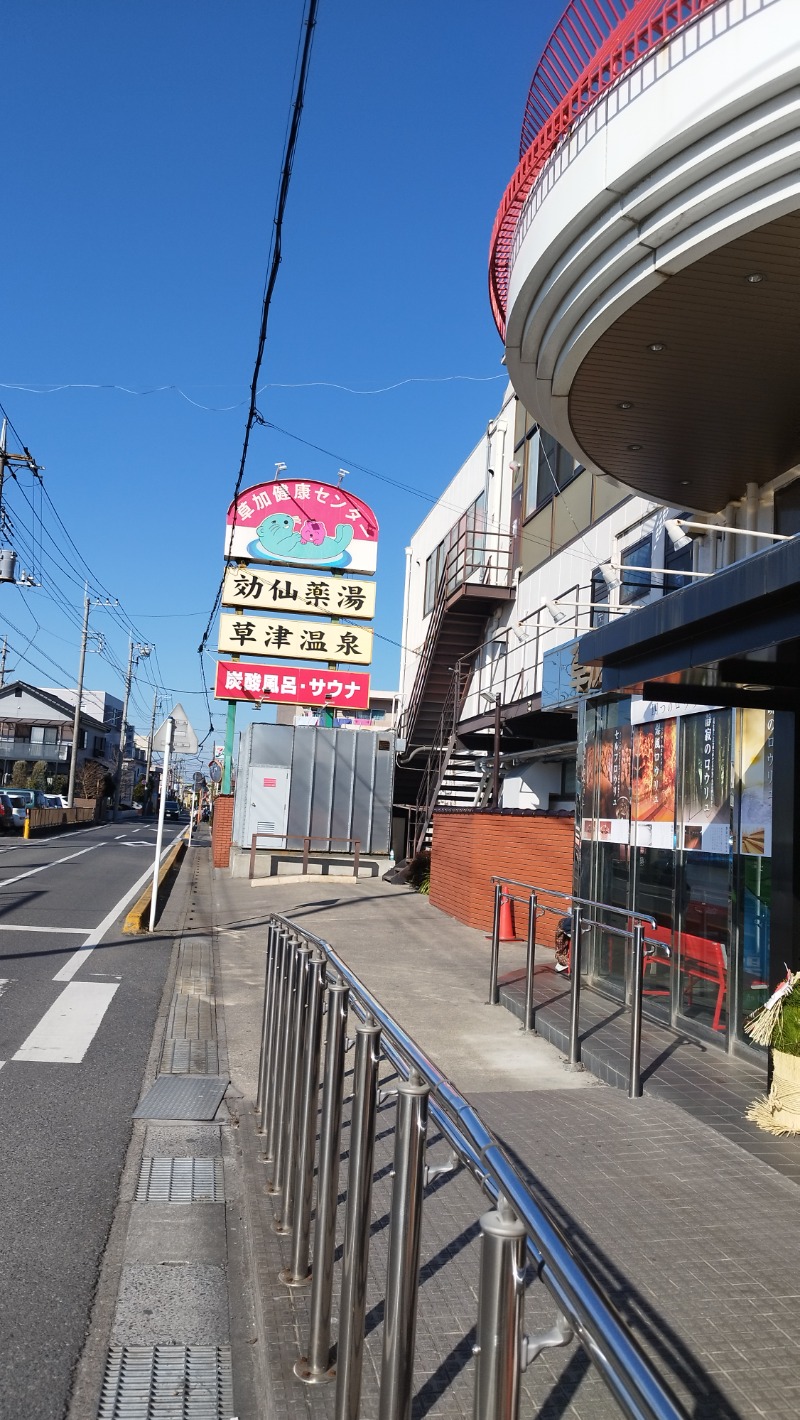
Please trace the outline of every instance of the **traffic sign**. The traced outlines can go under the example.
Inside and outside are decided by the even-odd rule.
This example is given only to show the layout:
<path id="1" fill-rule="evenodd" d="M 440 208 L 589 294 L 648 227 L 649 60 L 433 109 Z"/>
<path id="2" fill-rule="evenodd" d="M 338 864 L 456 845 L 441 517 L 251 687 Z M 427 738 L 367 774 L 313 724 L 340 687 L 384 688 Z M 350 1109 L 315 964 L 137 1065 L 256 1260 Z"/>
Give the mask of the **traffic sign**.
<path id="1" fill-rule="evenodd" d="M 205 778 L 202 772 L 199 771 L 194 773 L 193 780 L 195 788 L 202 788 Z"/>
<path id="2" fill-rule="evenodd" d="M 209 777 L 212 782 L 216 784 L 222 781 L 222 767 L 216 762 L 212 762 L 209 767 Z"/>
<path id="3" fill-rule="evenodd" d="M 153 741 L 154 750 L 165 751 L 167 741 L 167 729 L 170 718 L 174 723 L 174 728 L 171 748 L 174 753 L 196 754 L 198 749 L 198 737 L 182 707 L 178 702 L 156 732 Z"/>

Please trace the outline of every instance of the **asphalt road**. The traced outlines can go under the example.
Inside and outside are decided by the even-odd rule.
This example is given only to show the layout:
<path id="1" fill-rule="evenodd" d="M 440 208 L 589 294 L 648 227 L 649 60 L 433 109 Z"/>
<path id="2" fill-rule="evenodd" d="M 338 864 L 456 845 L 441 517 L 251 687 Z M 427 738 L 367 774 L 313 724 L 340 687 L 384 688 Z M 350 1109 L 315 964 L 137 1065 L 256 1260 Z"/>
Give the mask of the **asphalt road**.
<path id="1" fill-rule="evenodd" d="M 0 1259 L 0 1417 L 4 1420 L 58 1420 L 66 1411 L 72 1376 L 86 1333 L 93 1293 L 118 1194 L 118 1186 L 171 953 L 172 937 L 122 938 L 120 928 L 137 883 L 153 864 L 155 829 L 127 816 L 122 821 L 32 841 L 0 836 Z M 172 824 L 165 833 L 165 846 L 181 829 Z"/>

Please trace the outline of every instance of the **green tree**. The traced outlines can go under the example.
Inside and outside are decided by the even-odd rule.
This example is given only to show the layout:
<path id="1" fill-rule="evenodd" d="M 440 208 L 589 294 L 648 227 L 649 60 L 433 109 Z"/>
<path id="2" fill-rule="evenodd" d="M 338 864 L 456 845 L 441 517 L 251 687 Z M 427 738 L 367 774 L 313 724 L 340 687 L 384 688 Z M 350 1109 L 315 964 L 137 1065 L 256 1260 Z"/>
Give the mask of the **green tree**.
<path id="1" fill-rule="evenodd" d="M 134 787 L 132 794 L 133 803 L 144 803 L 148 796 L 148 788 L 143 778 Z"/>
<path id="2" fill-rule="evenodd" d="M 29 787 L 44 790 L 46 786 L 48 774 L 48 769 L 47 762 L 41 760 L 34 763 L 30 776 Z"/>
<path id="3" fill-rule="evenodd" d="M 14 762 L 11 773 L 11 786 L 14 787 L 24 788 L 28 787 L 28 770 L 27 763 L 21 759 Z"/>
<path id="4" fill-rule="evenodd" d="M 66 795 L 68 791 L 68 777 L 64 775 L 57 775 L 54 780 L 53 787 L 53 794 Z"/>

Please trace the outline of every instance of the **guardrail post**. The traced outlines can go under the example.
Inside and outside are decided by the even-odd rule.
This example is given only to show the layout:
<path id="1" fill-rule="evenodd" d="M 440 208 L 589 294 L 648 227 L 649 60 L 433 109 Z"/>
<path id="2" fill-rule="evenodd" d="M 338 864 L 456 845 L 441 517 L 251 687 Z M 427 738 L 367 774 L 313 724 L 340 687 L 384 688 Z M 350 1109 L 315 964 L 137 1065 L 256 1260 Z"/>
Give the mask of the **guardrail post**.
<path id="1" fill-rule="evenodd" d="M 631 1012 L 631 1037 L 629 1083 L 628 1096 L 632 1099 L 642 1097 L 641 1074 L 641 1039 L 644 955 L 644 922 L 636 922 L 634 926 L 633 943 L 633 982 Z"/>
<path id="2" fill-rule="evenodd" d="M 357 1420 L 360 1400 L 364 1343 L 365 1302 L 370 1233 L 370 1211 L 374 1156 L 380 1028 L 369 1016 L 355 1031 L 354 1091 L 352 1108 L 349 1171 L 345 1222 L 335 1405 L 335 1420 Z"/>
<path id="3" fill-rule="evenodd" d="M 273 1006 L 269 1026 L 265 1087 L 260 1126 L 261 1131 L 265 1134 L 264 1159 L 271 1162 L 275 1158 L 279 1087 L 281 1080 L 281 1057 L 279 1051 L 284 1029 L 290 962 L 289 936 L 285 928 L 277 928 L 275 944 L 275 966 L 273 980 Z"/>
<path id="4" fill-rule="evenodd" d="M 517 1420 L 519 1405 L 526 1240 L 525 1228 L 501 1196 L 497 1209 L 483 1215 L 479 1223 L 482 1235 L 476 1344 L 474 1348 L 476 1359 L 473 1420 Z"/>
<path id="5" fill-rule="evenodd" d="M 495 886 L 495 890 L 490 955 L 490 978 L 489 1003 L 493 1005 L 499 1003 L 498 977 L 499 973 L 499 933 L 500 915 L 503 887 L 502 883 L 498 882 Z"/>
<path id="6" fill-rule="evenodd" d="M 255 1108 L 257 1113 L 262 1114 L 265 1095 L 269 1053 L 269 1036 L 271 1016 L 274 1005 L 274 992 L 277 934 L 276 924 L 271 920 L 268 925 L 267 938 L 267 948 L 265 958 L 265 975 L 264 998 L 256 1100 Z M 263 1121 L 259 1127 L 259 1132 L 263 1132 Z"/>
<path id="7" fill-rule="evenodd" d="M 278 1085 L 276 1107 L 273 1177 L 267 1187 L 267 1194 L 280 1195 L 283 1190 L 285 1174 L 286 1122 L 288 1110 L 288 1098 L 290 1079 L 290 1060 L 292 1052 L 295 1005 L 299 976 L 299 943 L 290 937 L 287 941 L 285 971 L 286 978 L 283 999 L 283 1014 L 282 1029 L 277 1038 L 279 1046 L 276 1080 Z"/>
<path id="8" fill-rule="evenodd" d="M 323 975 L 325 959 L 320 955 L 311 957 L 307 968 L 308 982 L 306 1016 L 306 1035 L 303 1056 L 303 1067 L 298 1117 L 298 1132 L 294 1188 L 294 1225 L 289 1268 L 280 1274 L 282 1281 L 291 1286 L 303 1286 L 310 1280 L 309 1251 L 315 1145 L 316 1140 L 322 1017 Z"/>
<path id="9" fill-rule="evenodd" d="M 306 835 L 303 839 L 303 849 L 302 874 L 306 875 L 308 871 L 310 848 L 310 838 Z"/>
<path id="10" fill-rule="evenodd" d="M 251 837 L 251 841 L 249 861 L 249 868 L 248 877 L 250 881 L 254 878 L 254 874 L 257 846 L 257 834 L 253 833 Z"/>
<path id="11" fill-rule="evenodd" d="M 358 875 L 360 852 L 360 841 L 356 839 L 354 842 L 354 877 L 357 881 Z"/>
<path id="12" fill-rule="evenodd" d="M 533 1030 L 533 999 L 536 935 L 537 893 L 531 892 L 529 902 L 529 916 L 527 940 L 526 967 L 525 1011 L 523 1029 L 527 1034 Z"/>
<path id="13" fill-rule="evenodd" d="M 579 1011 L 581 976 L 581 944 L 582 940 L 581 917 L 581 906 L 572 906 L 572 934 L 570 952 L 571 993 L 570 1012 L 570 1032 L 569 1063 L 574 1069 L 580 1062 L 579 1023 Z"/>
<path id="14" fill-rule="evenodd" d="M 284 1124 L 284 1172 L 280 1211 L 274 1222 L 274 1230 L 281 1235 L 289 1234 L 292 1230 L 294 1195 L 294 1177 L 299 1121 L 298 1117 L 305 1037 L 305 1023 L 308 994 L 308 966 L 312 949 L 304 942 L 296 949 L 299 963 L 292 1026 L 291 1057 L 289 1067 L 288 1094 Z"/>
<path id="15" fill-rule="evenodd" d="M 331 1310 L 338 1192 L 342 1108 L 349 988 L 337 979 L 329 984 L 327 991 L 327 1037 L 325 1058 L 320 1133 L 315 1232 L 311 1287 L 308 1353 L 296 1362 L 294 1372 L 302 1380 L 309 1383 L 333 1380 L 336 1376 L 330 1367 Z"/>
<path id="16" fill-rule="evenodd" d="M 423 1179 L 429 1088 L 416 1071 L 412 1071 L 409 1080 L 398 1085 L 395 1133 L 394 1174 L 391 1209 L 379 1407 L 379 1420 L 410 1420 L 413 1395 L 413 1375 L 419 1279 L 419 1261 L 423 1195 Z"/>

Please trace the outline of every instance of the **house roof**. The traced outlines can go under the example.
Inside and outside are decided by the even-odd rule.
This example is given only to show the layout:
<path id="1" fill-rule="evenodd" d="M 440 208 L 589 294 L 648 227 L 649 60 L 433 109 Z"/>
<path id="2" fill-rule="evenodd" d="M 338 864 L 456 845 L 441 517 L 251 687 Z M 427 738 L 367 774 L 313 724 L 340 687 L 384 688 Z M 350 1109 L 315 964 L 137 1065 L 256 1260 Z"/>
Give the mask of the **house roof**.
<path id="1" fill-rule="evenodd" d="M 3 708 L 4 702 L 15 696 L 17 691 L 25 692 L 41 702 L 46 707 L 71 721 L 74 715 L 74 705 L 47 691 L 20 680 L 16 680 L 0 687 L 0 712 Z M 80 721 L 82 726 L 99 731 L 106 731 L 109 727 L 102 722 L 82 711 Z"/>

